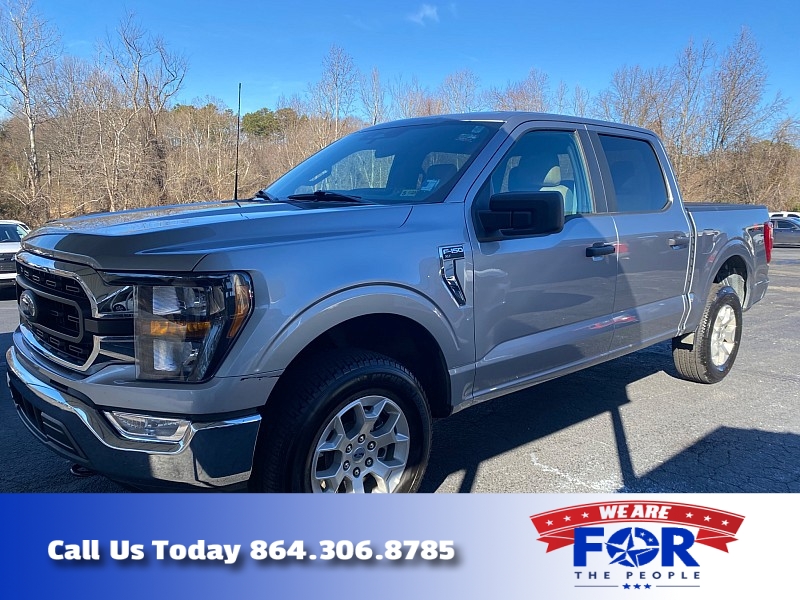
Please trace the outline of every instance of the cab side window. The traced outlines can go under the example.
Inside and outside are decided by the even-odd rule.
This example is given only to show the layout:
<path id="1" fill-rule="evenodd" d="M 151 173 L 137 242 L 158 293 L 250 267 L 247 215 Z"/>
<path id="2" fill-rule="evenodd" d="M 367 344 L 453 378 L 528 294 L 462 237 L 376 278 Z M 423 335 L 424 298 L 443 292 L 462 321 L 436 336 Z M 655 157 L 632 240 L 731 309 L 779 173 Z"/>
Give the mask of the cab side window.
<path id="1" fill-rule="evenodd" d="M 795 230 L 800 228 L 795 224 L 790 221 L 780 220 L 776 220 L 778 221 L 773 221 L 776 229 L 789 230 Z"/>
<path id="2" fill-rule="evenodd" d="M 650 212 L 659 211 L 667 205 L 668 199 L 666 184 L 655 152 L 648 142 L 638 139 L 601 134 L 599 138 L 609 167 L 616 204 L 612 200 L 610 208 L 612 212 Z"/>
<path id="3" fill-rule="evenodd" d="M 569 131 L 536 130 L 523 134 L 515 143 L 494 170 L 479 194 L 487 203 L 490 195 L 501 192 L 540 191 L 555 191 L 561 194 L 564 204 L 565 216 L 590 213 L 594 213 L 594 206 L 576 134 Z"/>

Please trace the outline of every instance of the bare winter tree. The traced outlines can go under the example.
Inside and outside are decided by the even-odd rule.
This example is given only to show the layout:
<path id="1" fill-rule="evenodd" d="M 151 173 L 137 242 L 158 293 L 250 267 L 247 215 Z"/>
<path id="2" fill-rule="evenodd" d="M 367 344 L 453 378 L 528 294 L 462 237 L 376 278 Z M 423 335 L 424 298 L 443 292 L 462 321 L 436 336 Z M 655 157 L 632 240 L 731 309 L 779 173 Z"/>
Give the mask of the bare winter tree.
<path id="1" fill-rule="evenodd" d="M 52 197 L 51 203 L 54 216 L 63 216 L 98 209 L 104 197 L 102 180 L 99 176 L 102 172 L 97 141 L 96 116 L 91 84 L 96 74 L 92 64 L 67 55 L 59 63 L 49 82 L 47 90 L 52 116 L 44 128 L 47 144 L 47 159 L 45 167 L 48 191 Z"/>
<path id="2" fill-rule="evenodd" d="M 363 111 L 369 124 L 374 125 L 385 120 L 387 115 L 386 94 L 381 82 L 379 70 L 374 66 L 369 74 L 362 74 L 360 78 L 359 96 L 361 101 Z"/>
<path id="3" fill-rule="evenodd" d="M 749 145 L 746 152 L 736 152 L 732 154 L 732 168 L 728 178 L 734 190 L 733 196 L 737 201 L 750 204 L 765 204 L 772 207 L 788 207 L 787 200 L 793 196 L 797 199 L 797 192 L 792 187 L 788 175 L 792 158 L 796 153 L 796 147 L 798 131 L 796 121 L 785 119 L 776 125 L 769 139 L 755 141 Z"/>
<path id="4" fill-rule="evenodd" d="M 401 118 L 407 118 L 440 114 L 444 112 L 440 97 L 433 95 L 428 88 L 422 85 L 416 76 L 412 77 L 410 81 L 404 81 L 402 76 L 398 76 L 390 85 L 390 93 L 393 103 L 395 116 Z"/>
<path id="5" fill-rule="evenodd" d="M 550 105 L 549 95 L 550 97 L 549 79 L 546 73 L 533 67 L 524 80 L 517 82 L 508 82 L 504 88 L 493 88 L 488 91 L 488 103 L 494 110 L 515 110 L 545 112 Z"/>
<path id="6" fill-rule="evenodd" d="M 748 28 L 743 28 L 734 44 L 727 48 L 713 76 L 711 96 L 708 110 L 710 117 L 709 150 L 725 149 L 742 140 L 743 136 L 763 133 L 770 119 L 785 109 L 785 103 L 779 96 L 768 103 L 764 103 L 767 81 L 767 71 L 762 59 L 759 47 Z"/>
<path id="7" fill-rule="evenodd" d="M 27 197 L 21 195 L 17 198 L 28 206 L 37 207 L 44 200 L 44 219 L 49 218 L 49 207 L 41 192 L 41 172 L 37 134 L 37 128 L 47 114 L 46 79 L 59 55 L 59 37 L 57 31 L 34 10 L 32 0 L 12 0 L 6 3 L 0 16 L 0 102 L 11 115 L 21 114 L 27 125 L 28 140 L 26 149 L 28 189 Z"/>
<path id="8" fill-rule="evenodd" d="M 196 99 L 193 104 L 176 106 L 165 117 L 162 129 L 172 142 L 172 150 L 167 156 L 169 178 L 167 189 L 174 196 L 187 200 L 197 200 L 229 197 L 234 183 L 236 133 L 236 116 L 221 100 L 211 97 Z M 252 163 L 250 154 L 243 151 L 240 156 L 240 179 L 243 187 L 251 186 L 250 175 Z"/>
<path id="9" fill-rule="evenodd" d="M 307 104 L 297 95 L 288 98 L 283 96 L 278 99 L 275 115 L 278 122 L 279 133 L 277 141 L 278 153 L 281 158 L 282 171 L 288 171 L 310 155 L 318 148 L 312 137 L 312 120 L 308 115 L 309 109 Z"/>
<path id="10" fill-rule="evenodd" d="M 154 193 L 161 202 L 166 200 L 166 169 L 165 150 L 159 136 L 159 121 L 171 99 L 180 89 L 187 67 L 185 58 L 168 50 L 163 40 L 149 35 L 136 21 L 131 13 L 120 22 L 115 36 L 109 35 L 101 47 L 97 75 L 93 81 L 98 127 L 100 135 L 109 211 L 119 208 L 122 161 L 127 158 L 126 187 L 136 184 L 139 194 Z M 125 206 L 130 193 L 121 195 Z"/>
<path id="11" fill-rule="evenodd" d="M 342 136 L 342 123 L 349 114 L 353 104 L 357 90 L 358 82 L 358 73 L 352 57 L 342 48 L 333 44 L 323 61 L 322 79 L 309 88 L 309 100 L 318 116 L 322 119 L 328 131 L 326 135 L 322 136 L 320 141 L 323 146 Z"/>
<path id="12" fill-rule="evenodd" d="M 447 75 L 441 85 L 439 93 L 443 111 L 450 113 L 464 113 L 479 110 L 481 106 L 479 91 L 479 79 L 475 73 L 468 69 L 463 69 L 454 73 Z"/>
<path id="13" fill-rule="evenodd" d="M 569 111 L 568 90 L 568 85 L 562 80 L 560 80 L 558 85 L 556 88 L 553 99 L 554 111 L 559 114 L 563 114 Z"/>
<path id="14" fill-rule="evenodd" d="M 713 44 L 707 40 L 699 47 L 691 40 L 678 56 L 673 73 L 675 96 L 675 103 L 671 118 L 663 133 L 665 142 L 680 184 L 685 193 L 692 193 L 695 186 L 692 176 L 693 167 L 702 168 L 697 159 L 703 151 L 702 145 L 707 132 L 706 104 L 708 97 L 708 70 L 714 56 Z"/>
<path id="15" fill-rule="evenodd" d="M 580 85 L 576 85 L 573 91 L 573 94 L 571 102 L 571 113 L 577 116 L 582 116 L 580 117 L 588 116 L 589 112 L 590 95 L 588 91 Z"/>

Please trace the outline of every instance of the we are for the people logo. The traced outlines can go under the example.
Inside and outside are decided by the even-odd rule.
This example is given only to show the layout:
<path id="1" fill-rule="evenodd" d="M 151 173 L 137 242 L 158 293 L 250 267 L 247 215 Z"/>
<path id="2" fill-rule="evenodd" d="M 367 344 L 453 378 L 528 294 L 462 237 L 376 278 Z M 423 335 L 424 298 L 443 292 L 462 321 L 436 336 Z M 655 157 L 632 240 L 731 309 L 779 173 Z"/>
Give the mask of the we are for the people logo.
<path id="1" fill-rule="evenodd" d="M 735 536 L 744 520 L 743 516 L 707 507 L 680 503 L 619 501 L 578 505 L 537 514 L 530 517 L 540 536 L 538 540 L 547 544 L 547 553 L 571 546 L 574 571 L 571 584 L 576 587 L 617 587 L 627 590 L 649 590 L 662 587 L 681 588 L 696 588 L 701 586 L 701 572 L 697 544 L 728 553 L 728 543 L 736 541 Z"/>

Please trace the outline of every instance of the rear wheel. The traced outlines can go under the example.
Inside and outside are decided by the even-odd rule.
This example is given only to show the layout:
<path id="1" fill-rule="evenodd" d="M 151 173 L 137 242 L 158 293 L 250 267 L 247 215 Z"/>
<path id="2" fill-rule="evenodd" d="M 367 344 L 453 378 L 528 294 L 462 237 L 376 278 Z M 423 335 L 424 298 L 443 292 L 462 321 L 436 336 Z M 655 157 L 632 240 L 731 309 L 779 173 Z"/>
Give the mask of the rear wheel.
<path id="1" fill-rule="evenodd" d="M 289 376 L 273 406 L 266 411 L 258 445 L 252 485 L 258 491 L 334 493 L 384 493 L 417 491 L 429 457 L 431 436 L 431 417 L 422 387 L 411 372 L 391 358 L 373 352 L 346 350 L 307 363 Z"/>
<path id="2" fill-rule="evenodd" d="M 672 343 L 673 357 L 676 368 L 683 377 L 689 380 L 704 383 L 715 383 L 723 379 L 731 369 L 737 355 L 740 343 L 742 330 L 742 310 L 740 300 L 734 289 L 723 284 L 714 284 L 710 294 L 700 323 L 694 333 L 687 336 L 673 338 Z"/>

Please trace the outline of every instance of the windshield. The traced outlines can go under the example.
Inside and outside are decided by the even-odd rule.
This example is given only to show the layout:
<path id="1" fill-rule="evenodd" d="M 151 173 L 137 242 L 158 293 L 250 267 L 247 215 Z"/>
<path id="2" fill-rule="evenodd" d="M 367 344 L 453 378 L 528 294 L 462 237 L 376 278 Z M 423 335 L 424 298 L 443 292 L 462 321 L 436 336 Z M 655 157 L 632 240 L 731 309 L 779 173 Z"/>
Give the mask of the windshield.
<path id="1" fill-rule="evenodd" d="M 335 201 L 336 195 L 323 193 L 332 192 L 362 201 L 382 204 L 403 203 L 429 203 L 442 201 L 464 171 L 503 123 L 496 122 L 442 120 L 423 124 L 405 125 L 365 130 L 350 135 L 325 148 L 283 176 L 266 189 L 267 194 L 281 200 L 296 196 L 321 192 L 307 198 L 323 199 L 326 195 Z"/>
<path id="2" fill-rule="evenodd" d="M 0 243 L 9 242 L 20 242 L 22 237 L 28 233 L 28 230 L 24 226 L 16 224 L 0 224 Z"/>

